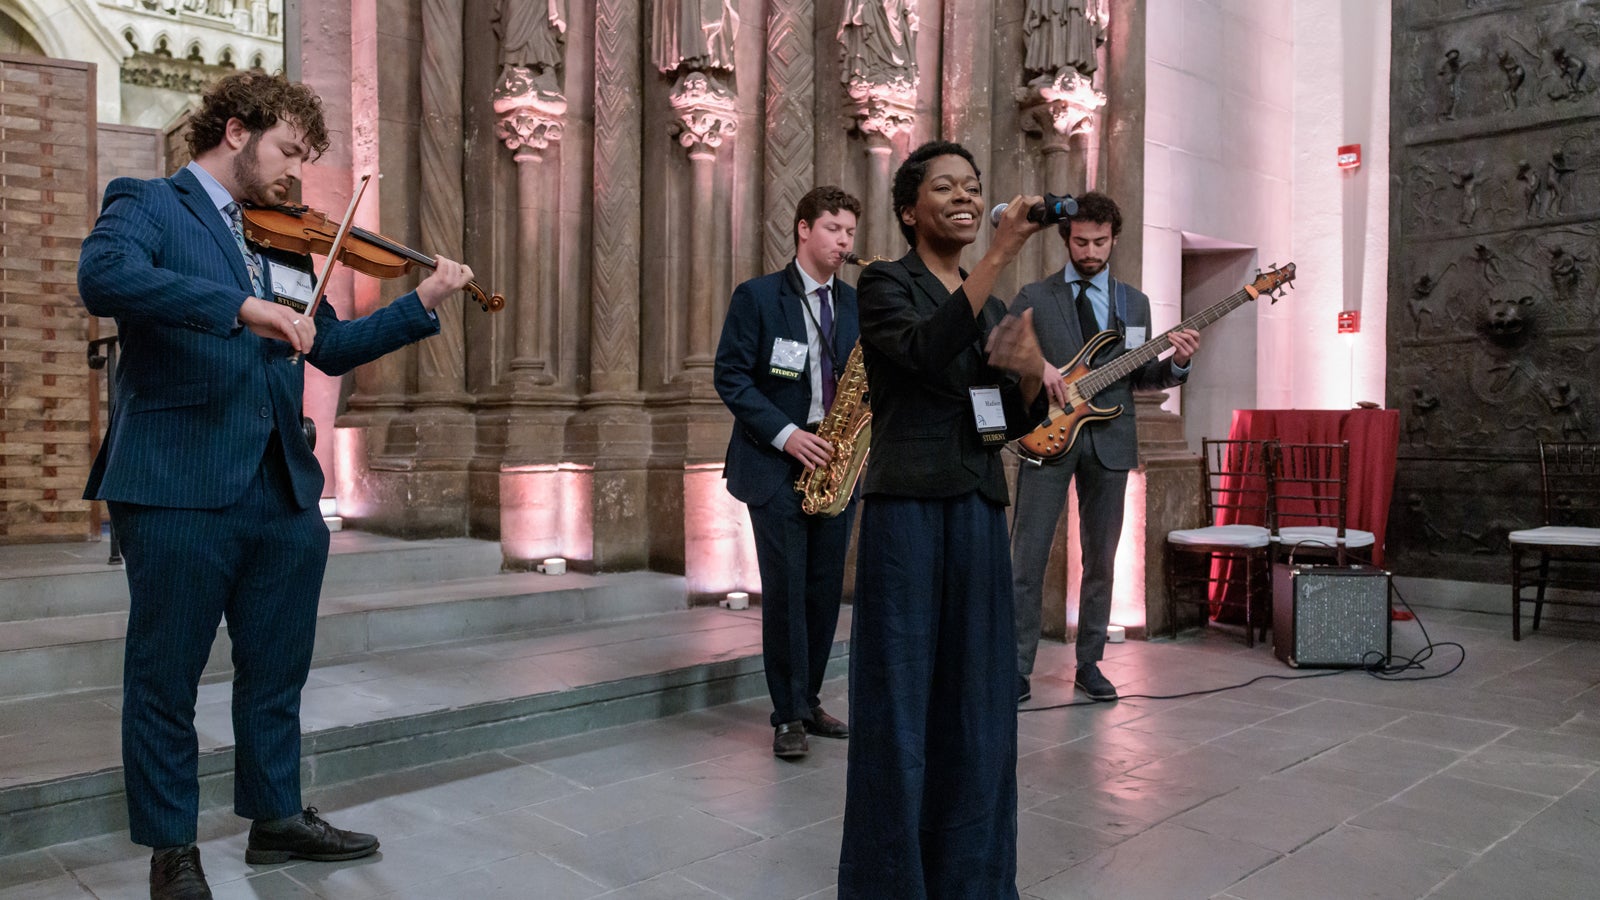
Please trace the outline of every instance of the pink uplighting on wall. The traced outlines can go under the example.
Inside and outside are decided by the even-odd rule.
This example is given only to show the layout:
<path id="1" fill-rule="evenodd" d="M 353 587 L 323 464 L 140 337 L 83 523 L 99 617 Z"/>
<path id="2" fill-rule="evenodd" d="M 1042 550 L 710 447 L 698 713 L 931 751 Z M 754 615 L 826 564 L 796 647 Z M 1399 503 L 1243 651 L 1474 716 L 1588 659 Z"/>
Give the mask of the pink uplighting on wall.
<path id="1" fill-rule="evenodd" d="M 364 481 L 360 476 L 365 470 L 367 455 L 365 428 L 332 428 L 332 449 L 334 465 L 334 491 L 341 516 L 358 520 L 371 514 L 373 505 L 365 494 Z"/>
<path id="2" fill-rule="evenodd" d="M 684 480 L 685 550 L 685 579 L 691 597 L 719 596 L 736 589 L 758 594 L 760 586 L 753 536 L 746 507 L 728 493 L 721 463 L 686 466 Z"/>
<path id="3" fill-rule="evenodd" d="M 1116 558 L 1110 622 L 1133 631 L 1144 627 L 1146 623 L 1146 550 L 1145 543 L 1146 509 L 1145 505 L 1146 485 L 1143 470 L 1130 470 L 1126 491 L 1124 520 Z M 1081 542 L 1079 538 L 1080 520 L 1076 492 L 1069 492 L 1069 514 L 1070 540 L 1067 596 L 1063 599 L 1066 604 L 1066 623 L 1069 629 L 1075 629 L 1079 618 L 1079 592 L 1082 576 Z M 1047 596 L 1045 602 L 1053 602 Z"/>
<path id="4" fill-rule="evenodd" d="M 553 465 L 505 467 L 501 470 L 499 480 L 501 543 L 507 565 L 525 564 L 556 556 L 572 560 L 593 560 L 592 467 L 569 463 Z"/>

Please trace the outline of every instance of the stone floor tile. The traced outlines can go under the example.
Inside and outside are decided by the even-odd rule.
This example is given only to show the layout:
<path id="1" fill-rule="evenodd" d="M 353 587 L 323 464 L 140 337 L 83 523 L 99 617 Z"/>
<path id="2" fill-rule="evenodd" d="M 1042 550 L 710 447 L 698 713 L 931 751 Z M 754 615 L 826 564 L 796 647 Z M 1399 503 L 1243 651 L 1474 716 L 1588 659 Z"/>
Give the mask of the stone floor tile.
<path id="1" fill-rule="evenodd" d="M 1555 797 L 1564 794 L 1585 781 L 1600 768 L 1593 762 L 1563 755 L 1516 749 L 1491 744 L 1466 756 L 1443 771 L 1447 775 L 1532 793 Z"/>
<path id="2" fill-rule="evenodd" d="M 1413 713 L 1376 731 L 1377 735 L 1422 743 L 1451 749 L 1467 751 L 1474 750 L 1499 738 L 1511 730 L 1509 726 L 1451 716 L 1434 715 L 1425 713 Z"/>
<path id="3" fill-rule="evenodd" d="M 605 892 L 606 888 L 538 853 L 525 853 L 464 872 L 417 883 L 385 895 L 394 900 L 437 900 L 442 897 L 480 898 L 484 900 L 523 900 L 534 895 L 555 900 L 585 900 Z"/>
<path id="4" fill-rule="evenodd" d="M 1427 779 L 1412 788 L 1352 819 L 1352 824 L 1377 830 L 1400 831 L 1438 844 L 1481 853 L 1550 805 L 1550 798 L 1438 774 Z"/>
<path id="5" fill-rule="evenodd" d="M 1214 835 L 1254 844 L 1285 854 L 1330 830 L 1385 798 L 1356 791 L 1276 776 L 1246 784 L 1227 794 L 1212 799 L 1173 818 L 1173 823 Z"/>
<path id="6" fill-rule="evenodd" d="M 1205 897 L 1224 889 L 1277 858 L 1278 854 L 1264 848 L 1188 829 L 1167 822 L 1107 849 L 1029 889 L 1029 894 L 1047 900 L 1125 900 L 1129 898 Z"/>
<path id="7" fill-rule="evenodd" d="M 1373 735 L 1365 735 L 1343 743 L 1283 771 L 1285 777 L 1302 778 L 1324 784 L 1350 788 L 1384 796 L 1393 796 L 1442 771 L 1464 754 L 1458 751 Z"/>
<path id="8" fill-rule="evenodd" d="M 696 807 L 699 811 L 762 836 L 771 837 L 808 827 L 843 814 L 845 798 L 845 770 L 843 766 L 827 768 L 776 784 L 756 786 L 739 792 L 699 802 Z"/>
<path id="9" fill-rule="evenodd" d="M 214 900 L 318 900 L 319 896 L 309 888 L 295 881 L 286 871 L 272 871 L 246 878 L 239 878 L 224 882 L 210 881 Z"/>
<path id="10" fill-rule="evenodd" d="M 668 874 L 602 894 L 603 900 L 733 900 L 689 881 L 676 874 Z"/>
<path id="11" fill-rule="evenodd" d="M 1594 896 L 1594 886 L 1600 883 L 1600 856 L 1591 851 L 1581 855 L 1568 854 L 1513 838 L 1492 848 L 1441 885 L 1429 896 L 1429 900 L 1481 900 L 1485 898 L 1574 898 Z"/>
<path id="12" fill-rule="evenodd" d="M 1155 713 L 1127 723 L 1121 727 L 1127 730 L 1144 732 L 1198 742 L 1210 741 L 1281 714 L 1280 710 L 1248 704 L 1225 698 L 1214 697 Z"/>
<path id="13" fill-rule="evenodd" d="M 1473 858 L 1468 852 L 1435 845 L 1405 834 L 1341 825 L 1228 889 L 1229 894 L 1242 900 L 1279 900 L 1292 897 L 1298 900 L 1342 900 L 1358 897 L 1374 900 L 1409 900 L 1423 896 L 1437 884 Z"/>
<path id="14" fill-rule="evenodd" d="M 597 835 L 575 837 L 547 849 L 545 855 L 607 887 L 623 887 L 761 840 L 759 835 L 698 811 L 691 810 L 678 815 L 658 818 Z"/>
<path id="15" fill-rule="evenodd" d="M 1594 855 L 1596 848 L 1596 840 L 1600 833 L 1600 791 L 1587 789 L 1570 792 L 1523 824 L 1513 837 L 1519 842 L 1532 844 L 1564 853 L 1579 855 Z"/>
<path id="16" fill-rule="evenodd" d="M 1024 888 L 1033 886 L 1081 862 L 1103 849 L 1119 843 L 1125 837 L 1089 827 L 1030 812 L 1019 813 L 1017 885 Z"/>
<path id="17" fill-rule="evenodd" d="M 1083 787 L 1033 807 L 1031 811 L 1040 815 L 1125 837 L 1135 835 L 1173 816 L 1195 807 L 1228 790 L 1203 783 L 1178 782 L 1151 780 L 1130 775 L 1120 775 L 1105 781 Z"/>
<path id="18" fill-rule="evenodd" d="M 744 900 L 790 900 L 811 895 L 836 884 L 839 847 L 837 831 L 824 828 L 805 828 L 696 862 L 677 871 L 682 877 L 719 894 Z"/>

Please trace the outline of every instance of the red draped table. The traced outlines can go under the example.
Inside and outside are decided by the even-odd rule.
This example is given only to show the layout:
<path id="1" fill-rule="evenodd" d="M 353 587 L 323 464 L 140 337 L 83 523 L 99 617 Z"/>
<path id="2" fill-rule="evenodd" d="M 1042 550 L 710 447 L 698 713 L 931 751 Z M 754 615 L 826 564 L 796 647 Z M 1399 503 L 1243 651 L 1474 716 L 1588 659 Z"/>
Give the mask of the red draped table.
<path id="1" fill-rule="evenodd" d="M 1383 565 L 1387 519 L 1393 492 L 1400 423 L 1398 410 L 1357 408 L 1345 410 L 1235 410 L 1229 437 L 1236 440 L 1276 440 L 1282 443 L 1349 443 L 1349 474 L 1347 486 L 1346 527 L 1374 533 L 1376 540 L 1371 550 L 1373 565 Z M 1217 524 L 1233 524 L 1232 510 L 1220 510 Z M 1219 608 L 1222 598 L 1213 593 L 1213 609 Z"/>

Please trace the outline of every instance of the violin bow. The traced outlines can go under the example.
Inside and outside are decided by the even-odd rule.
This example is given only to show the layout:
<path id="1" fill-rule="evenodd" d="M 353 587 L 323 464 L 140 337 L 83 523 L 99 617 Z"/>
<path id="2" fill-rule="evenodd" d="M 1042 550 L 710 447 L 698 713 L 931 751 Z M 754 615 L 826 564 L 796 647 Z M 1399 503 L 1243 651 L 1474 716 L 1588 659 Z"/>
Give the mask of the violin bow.
<path id="1" fill-rule="evenodd" d="M 370 173 L 362 176 L 326 258 L 324 266 L 314 287 L 313 298 L 304 315 L 313 318 L 318 305 L 321 301 L 330 276 L 342 250 L 342 246 L 353 227 L 354 216 L 371 176 Z M 298 351 L 290 356 L 290 363 L 299 363 L 301 356 Z"/>

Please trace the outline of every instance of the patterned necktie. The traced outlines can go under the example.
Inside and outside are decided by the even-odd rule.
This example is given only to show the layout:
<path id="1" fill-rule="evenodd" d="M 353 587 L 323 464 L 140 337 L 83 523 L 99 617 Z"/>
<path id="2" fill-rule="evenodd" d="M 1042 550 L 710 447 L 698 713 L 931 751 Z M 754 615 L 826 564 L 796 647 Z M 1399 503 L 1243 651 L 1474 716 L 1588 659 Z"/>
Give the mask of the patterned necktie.
<path id="1" fill-rule="evenodd" d="M 237 202 L 231 201 L 223 207 L 223 212 L 228 216 L 231 231 L 245 262 L 252 284 L 255 297 L 266 299 L 264 272 L 259 257 L 247 247 L 243 231 L 242 209 Z"/>
<path id="2" fill-rule="evenodd" d="M 1096 314 L 1088 295 L 1088 290 L 1091 284 L 1089 280 L 1079 280 L 1073 282 L 1077 290 L 1075 301 L 1076 309 L 1083 338 L 1086 345 L 1092 336 L 1099 332 L 1100 328 Z"/>
<path id="3" fill-rule="evenodd" d="M 826 346 L 820 356 L 822 391 L 822 404 L 825 415 L 832 407 L 837 388 L 830 351 L 833 343 L 833 316 L 829 299 L 829 286 L 823 285 L 816 290 L 820 303 L 820 318 L 819 339 Z"/>

